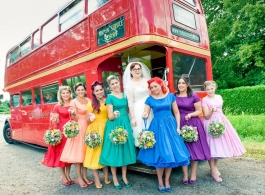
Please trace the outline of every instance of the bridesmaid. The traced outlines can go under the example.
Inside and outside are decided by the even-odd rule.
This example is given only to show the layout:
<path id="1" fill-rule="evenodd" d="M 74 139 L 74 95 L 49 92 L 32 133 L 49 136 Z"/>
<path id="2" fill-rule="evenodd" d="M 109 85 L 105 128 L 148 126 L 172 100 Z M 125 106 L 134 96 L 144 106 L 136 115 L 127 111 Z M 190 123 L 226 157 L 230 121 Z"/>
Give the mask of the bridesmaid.
<path id="1" fill-rule="evenodd" d="M 187 166 L 189 163 L 189 158 L 190 156 L 186 147 L 184 143 L 179 134 L 180 133 L 179 124 L 180 119 L 179 116 L 179 112 L 175 96 L 169 92 L 163 82 L 163 80 L 157 77 L 148 80 L 148 86 L 151 91 L 151 95 L 146 99 L 144 111 L 143 118 L 148 119 L 151 108 L 153 110 L 154 116 L 150 125 L 149 131 L 154 132 L 156 143 L 154 147 L 149 149 L 141 149 L 138 155 L 138 159 L 148 166 L 153 166 L 157 169 L 158 185 L 158 189 L 160 193 L 166 192 L 170 192 L 172 189 L 169 182 L 172 168 L 180 166 Z M 164 182 L 163 179 L 163 174 L 164 175 Z"/>
<path id="2" fill-rule="evenodd" d="M 207 141 L 209 145 L 211 152 L 211 158 L 208 162 L 210 167 L 210 174 L 215 182 L 223 182 L 222 178 L 220 177 L 221 173 L 219 171 L 217 167 L 218 159 L 228 158 L 233 157 L 239 156 L 246 152 L 246 151 L 236 131 L 232 125 L 223 113 L 222 110 L 223 100 L 221 95 L 214 94 L 218 84 L 214 81 L 204 81 L 204 88 L 207 94 L 207 96 L 202 99 L 202 109 L 204 114 L 204 118 L 202 120 L 203 125 L 206 132 Z M 214 137 L 209 134 L 208 129 L 209 124 L 214 121 L 218 121 L 224 124 L 226 128 L 224 134 L 219 137 Z"/>
<path id="3" fill-rule="evenodd" d="M 99 133 L 99 134 L 103 139 L 104 135 L 104 130 L 108 117 L 107 112 L 107 108 L 105 105 L 104 90 L 103 83 L 97 81 L 93 82 L 91 86 L 92 96 L 92 101 L 86 105 L 87 113 L 87 119 L 90 123 L 90 124 L 87 129 L 86 134 L 92 132 L 90 131 L 95 131 Z M 99 161 L 100 155 L 102 151 L 102 145 L 98 146 L 97 148 L 93 149 L 85 145 L 85 156 L 83 166 L 92 169 L 93 171 L 95 183 L 96 188 L 101 189 L 102 185 L 99 178 L 99 173 L 98 169 L 104 168 L 103 169 L 103 177 L 105 184 L 110 184 L 111 182 L 108 178 L 108 167 L 104 167 L 103 165 L 99 164 Z"/>
<path id="4" fill-rule="evenodd" d="M 127 165 L 136 163 L 136 151 L 134 145 L 134 140 L 131 127 L 129 118 L 127 112 L 128 104 L 127 100 L 124 95 L 120 90 L 120 82 L 118 77 L 112 75 L 107 78 L 107 82 L 109 86 L 112 91 L 108 96 L 105 103 L 107 105 L 108 119 L 106 126 L 105 125 L 104 142 L 102 152 L 100 158 L 99 163 L 109 167 L 110 165 L 113 178 L 114 188 L 119 190 L 123 188 L 118 181 L 116 172 L 118 167 L 122 167 L 122 178 L 125 185 L 128 188 L 133 185 L 129 182 L 127 178 Z M 124 144 L 116 145 L 109 140 L 109 133 L 118 126 L 123 126 L 123 128 L 127 130 L 128 134 L 127 142 Z"/>
<path id="5" fill-rule="evenodd" d="M 44 166 L 55 168 L 53 167 L 58 167 L 60 168 L 61 178 L 61 183 L 66 186 L 73 184 L 75 182 L 71 180 L 70 175 L 70 165 L 71 164 L 60 161 L 61 154 L 66 142 L 66 137 L 62 134 L 62 140 L 60 144 L 53 146 L 49 146 L 47 152 L 41 162 Z M 62 132 L 63 130 L 62 128 L 65 123 L 69 120 L 69 115 L 68 110 L 70 106 L 70 102 L 72 98 L 72 95 L 71 88 L 67 86 L 60 86 L 57 95 L 58 101 L 59 103 L 55 105 L 52 111 L 51 117 L 50 119 L 52 123 L 52 125 L 57 126 L 57 130 L 58 129 Z"/>
<path id="6" fill-rule="evenodd" d="M 182 182 L 185 185 L 189 183 L 191 184 L 195 184 L 196 180 L 198 161 L 203 160 L 210 160 L 210 150 L 206 138 L 206 134 L 204 130 L 203 125 L 201 121 L 198 116 L 202 114 L 201 102 L 197 94 L 192 91 L 190 84 L 189 78 L 185 75 L 181 75 L 177 81 L 177 90 L 175 95 L 177 96 L 176 100 L 179 108 L 180 114 L 180 129 L 185 125 L 190 125 L 197 128 L 198 134 L 198 140 L 195 142 L 184 142 L 190 154 L 191 170 L 191 176 L 189 181 L 188 178 L 188 166 L 183 166 L 182 169 L 184 174 Z"/>
<path id="7" fill-rule="evenodd" d="M 78 122 L 80 130 L 78 134 L 75 138 L 68 138 L 67 140 L 61 156 L 61 161 L 71 163 L 75 163 L 75 165 L 77 176 L 76 183 L 80 185 L 80 187 L 84 188 L 93 183 L 93 181 L 87 179 L 86 175 L 86 171 L 87 169 L 82 166 L 82 164 L 84 160 L 84 139 L 86 130 L 88 125 L 86 119 L 86 106 L 90 101 L 91 100 L 85 97 L 86 90 L 86 86 L 82 83 L 77 83 L 74 85 L 74 89 L 77 96 L 75 99 L 70 102 L 70 108 L 71 118 L 76 121 Z"/>

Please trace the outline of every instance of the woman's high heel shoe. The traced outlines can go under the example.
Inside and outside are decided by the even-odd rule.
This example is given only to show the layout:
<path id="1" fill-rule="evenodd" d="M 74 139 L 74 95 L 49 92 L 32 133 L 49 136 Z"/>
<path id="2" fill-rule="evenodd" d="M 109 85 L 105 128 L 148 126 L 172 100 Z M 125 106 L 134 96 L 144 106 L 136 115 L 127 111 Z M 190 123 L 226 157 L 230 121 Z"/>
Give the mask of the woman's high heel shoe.
<path id="1" fill-rule="evenodd" d="M 120 185 L 115 186 L 115 185 L 114 183 L 114 188 L 118 190 L 121 190 L 122 188 L 122 186 Z"/>
<path id="2" fill-rule="evenodd" d="M 103 185 L 101 184 L 99 185 L 95 185 L 97 189 L 102 189 Z"/>
<path id="3" fill-rule="evenodd" d="M 133 185 L 129 182 L 127 183 L 125 183 L 122 177 L 121 179 L 126 187 L 129 188 Z"/>
<path id="4" fill-rule="evenodd" d="M 86 183 L 82 185 L 80 184 L 79 183 L 77 179 L 76 179 L 75 183 L 79 185 L 81 188 L 85 188 L 88 187 L 88 183 L 87 185 Z"/>
<path id="5" fill-rule="evenodd" d="M 61 182 L 64 186 L 67 186 L 72 185 L 68 182 L 70 181 L 64 182 L 61 176 L 60 180 Z"/>
<path id="6" fill-rule="evenodd" d="M 105 180 L 105 177 L 103 173 L 102 176 L 102 177 L 106 185 L 107 183 L 107 185 L 111 184 L 111 181 L 109 180 Z"/>
<path id="7" fill-rule="evenodd" d="M 218 176 L 218 178 L 215 178 L 211 172 L 210 173 L 211 176 L 215 182 L 222 182 L 222 178 Z"/>

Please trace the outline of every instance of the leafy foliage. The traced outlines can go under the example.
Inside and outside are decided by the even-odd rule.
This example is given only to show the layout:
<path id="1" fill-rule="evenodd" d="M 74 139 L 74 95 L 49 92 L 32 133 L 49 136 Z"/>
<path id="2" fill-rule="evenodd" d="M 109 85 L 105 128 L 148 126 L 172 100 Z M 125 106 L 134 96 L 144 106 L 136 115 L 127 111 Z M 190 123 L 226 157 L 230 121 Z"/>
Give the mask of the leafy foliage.
<path id="1" fill-rule="evenodd" d="M 219 88 L 232 88 L 242 86 L 250 86 L 262 84 L 265 84 L 265 5 L 264 0 L 255 0 L 251 1 L 247 0 L 211 0 L 213 1 L 202 0 L 207 19 L 209 34 L 211 45 L 211 50 L 213 65 L 213 71 L 215 79 L 219 84 Z"/>
<path id="2" fill-rule="evenodd" d="M 244 87 L 240 87 L 231 89 L 227 89 L 219 90 L 216 92 L 219 94 L 223 97 L 224 102 L 223 106 L 223 110 L 227 115 L 227 113 L 235 115 L 248 114 L 264 114 L 265 112 L 265 103 L 264 99 L 265 89 L 265 85 L 259 85 L 261 86 Z"/>
<path id="3" fill-rule="evenodd" d="M 4 100 L 6 101 L 0 101 L 0 113 L 9 114 L 10 112 L 10 106 L 8 100 Z"/>

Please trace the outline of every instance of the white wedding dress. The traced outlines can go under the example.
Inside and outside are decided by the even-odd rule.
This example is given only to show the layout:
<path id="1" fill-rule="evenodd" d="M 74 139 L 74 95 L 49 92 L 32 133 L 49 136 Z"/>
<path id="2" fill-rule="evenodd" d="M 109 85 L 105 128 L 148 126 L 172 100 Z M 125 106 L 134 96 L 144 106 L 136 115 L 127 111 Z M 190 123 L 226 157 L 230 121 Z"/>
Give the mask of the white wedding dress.
<path id="1" fill-rule="evenodd" d="M 143 78 L 142 79 L 142 80 L 138 82 L 134 82 L 132 81 L 126 88 L 125 92 L 128 100 L 129 108 L 133 106 L 135 116 L 134 116 L 136 120 L 137 126 L 132 126 L 134 139 L 135 139 L 135 146 L 139 146 L 138 139 L 137 141 L 137 136 L 145 127 L 143 118 L 142 118 L 145 106 L 145 102 L 147 98 L 150 94 L 148 87 L 147 79 Z M 152 110 L 151 110 L 148 118 L 146 128 L 148 129 L 149 126 L 152 119 L 153 119 L 153 115 Z"/>

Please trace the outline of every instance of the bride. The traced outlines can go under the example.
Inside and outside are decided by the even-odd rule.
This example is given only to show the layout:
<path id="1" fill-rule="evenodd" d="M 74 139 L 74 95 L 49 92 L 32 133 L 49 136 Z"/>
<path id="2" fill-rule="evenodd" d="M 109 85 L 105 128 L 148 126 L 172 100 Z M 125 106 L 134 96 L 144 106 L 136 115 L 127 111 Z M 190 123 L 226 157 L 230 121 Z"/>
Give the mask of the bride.
<path id="1" fill-rule="evenodd" d="M 150 72 L 147 66 L 140 62 L 132 62 L 127 65 L 123 77 L 124 91 L 127 97 L 128 101 L 131 122 L 133 130 L 133 134 L 135 141 L 135 146 L 138 147 L 139 145 L 137 138 L 137 136 L 145 127 L 145 125 L 142 116 L 143 111 L 144 113 L 145 102 L 147 98 L 150 94 L 149 92 L 147 80 L 151 79 Z M 148 128 L 153 117 L 153 116 L 152 112 L 147 119 L 147 124 L 146 128 Z"/>

